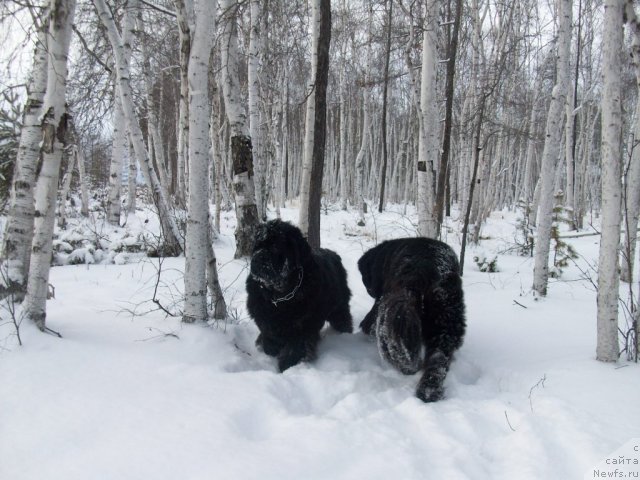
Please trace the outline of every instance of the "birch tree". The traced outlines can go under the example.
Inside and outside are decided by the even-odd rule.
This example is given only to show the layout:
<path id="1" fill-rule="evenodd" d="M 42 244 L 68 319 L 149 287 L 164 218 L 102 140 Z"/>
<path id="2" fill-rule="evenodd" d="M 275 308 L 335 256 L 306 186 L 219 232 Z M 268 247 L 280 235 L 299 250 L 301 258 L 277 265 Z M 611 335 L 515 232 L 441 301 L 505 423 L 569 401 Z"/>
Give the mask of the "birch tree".
<path id="1" fill-rule="evenodd" d="M 235 231 L 236 247 L 235 258 L 250 255 L 253 245 L 254 232 L 259 221 L 256 203 L 252 146 L 247 123 L 247 117 L 240 94 L 238 47 L 238 38 L 236 20 L 238 6 L 236 0 L 221 0 L 221 6 L 224 24 L 221 39 L 221 44 L 223 96 L 231 133 L 231 149 L 237 226 Z"/>
<path id="2" fill-rule="evenodd" d="M 267 195 L 266 186 L 266 171 L 262 121 L 260 109 L 261 101 L 261 92 L 260 88 L 261 78 L 261 59 L 264 47 L 263 30 L 263 9 L 261 0 L 250 0 L 250 32 L 248 66 L 248 78 L 249 128 L 252 145 L 256 193 L 256 204 L 259 219 L 266 220 L 266 199 Z"/>
<path id="3" fill-rule="evenodd" d="M 619 355 L 618 332 L 618 303 L 619 291 L 618 252 L 620 239 L 621 197 L 621 133 L 622 125 L 621 94 L 621 78 L 622 74 L 620 54 L 623 49 L 623 12 L 624 0 L 606 0 L 604 4 L 603 61 L 602 125 L 602 149 L 601 153 L 602 175 L 602 202 L 601 235 L 598 270 L 597 315 L 597 340 L 596 359 L 606 362 L 616 362 Z"/>
<path id="4" fill-rule="evenodd" d="M 313 124 L 314 131 L 310 173 L 310 180 L 308 222 L 308 228 L 307 233 L 310 246 L 314 249 L 320 249 L 320 212 L 322 192 L 322 186 L 325 156 L 326 132 L 327 91 L 329 67 L 329 53 L 331 37 L 331 0 L 314 0 L 314 10 L 318 9 L 318 27 L 317 60 L 315 76 L 314 97 L 315 104 Z"/>
<path id="5" fill-rule="evenodd" d="M 3 296 L 5 292 L 11 292 L 18 301 L 23 299 L 26 291 L 31 253 L 31 246 L 33 235 L 34 209 L 34 187 L 36 179 L 36 168 L 40 154 L 40 143 L 42 139 L 42 131 L 40 118 L 47 85 L 48 65 L 47 47 L 49 27 L 49 9 L 45 8 L 40 19 L 34 53 L 33 65 L 28 90 L 28 96 L 24 110 L 23 126 L 21 130 L 17 157 L 15 163 L 8 214 L 2 249 L 2 282 L 7 283 L 0 288 Z"/>
<path id="6" fill-rule="evenodd" d="M 308 236 L 309 226 L 309 215 L 312 159 L 315 139 L 314 140 L 315 131 L 314 127 L 317 89 L 315 84 L 318 70 L 318 60 L 320 36 L 320 0 L 311 0 L 311 73 L 309 78 L 308 93 L 306 99 L 305 132 L 303 148 L 302 174 L 300 184 L 299 203 L 300 205 L 298 226 L 305 236 Z"/>
<path id="7" fill-rule="evenodd" d="M 196 22 L 188 65 L 189 105 L 189 142 L 188 213 L 185 246 L 185 304 L 183 322 L 207 321 L 207 262 L 202 260 L 208 258 L 209 238 L 209 178 L 210 148 L 209 123 L 211 103 L 208 97 L 208 84 L 209 60 L 213 44 L 215 29 L 217 0 L 197 0 L 195 6 Z"/>
<path id="8" fill-rule="evenodd" d="M 556 165 L 560 157 L 562 140 L 562 125 L 569 83 L 572 9 L 572 0 L 558 0 L 558 27 L 556 69 L 556 81 L 551 94 L 551 100 L 546 123 L 545 140 L 541 163 L 540 196 L 534 270 L 533 288 L 540 296 L 546 296 L 549 273 L 548 265 L 552 222 L 552 214 L 554 198 L 554 185 Z"/>
<path id="9" fill-rule="evenodd" d="M 193 0 L 174 0 L 179 35 L 180 47 L 180 87 L 179 110 L 177 129 L 177 156 L 176 189 L 176 199 L 180 205 L 184 205 L 188 155 L 189 124 L 190 124 L 188 108 L 189 103 L 188 66 L 193 39 L 192 37 L 191 18 L 193 15 Z"/>
<path id="10" fill-rule="evenodd" d="M 437 213 L 435 209 L 434 169 L 437 161 L 439 152 L 440 126 L 437 102 L 437 94 L 436 81 L 438 61 L 437 44 L 437 36 L 439 5 L 439 0 L 428 0 L 426 4 L 425 27 L 423 35 L 420 101 L 421 128 L 419 140 L 419 146 L 417 174 L 418 182 L 417 204 L 418 220 L 418 233 L 422 236 L 435 238 L 438 234 Z"/>
<path id="11" fill-rule="evenodd" d="M 47 42 L 48 60 L 47 86 L 43 104 L 44 117 L 42 123 L 42 165 L 35 191 L 35 210 L 34 231 L 26 297 L 23 306 L 26 316 L 34 322 L 41 331 L 46 330 L 46 302 L 49 290 L 49 278 L 57 192 L 60 168 L 67 131 L 66 88 L 68 69 L 67 63 L 75 9 L 75 0 L 52 0 L 50 4 L 49 31 Z"/>
<path id="12" fill-rule="evenodd" d="M 629 283 L 633 282 L 633 268 L 638 237 L 637 232 L 640 209 L 640 78 L 640 23 L 634 9 L 633 2 L 625 1 L 625 14 L 629 28 L 632 34 L 631 53 L 635 74 L 636 84 L 638 95 L 633 120 L 633 132 L 629 143 L 630 155 L 630 164 L 624 176 L 625 181 L 624 190 L 624 215 L 625 223 L 624 228 L 626 232 L 625 236 L 623 256 L 621 264 L 621 280 Z"/>
<path id="13" fill-rule="evenodd" d="M 127 130 L 117 81 L 114 85 L 115 91 L 113 121 L 113 141 L 109 180 L 109 189 L 107 201 L 107 220 L 113 225 L 119 225 L 121 210 L 121 192 L 123 161 L 129 146 L 129 138 Z M 132 48 L 131 44 L 134 29 L 135 11 L 138 7 L 138 0 L 128 0 L 125 7 L 122 23 L 123 61 L 129 66 Z"/>

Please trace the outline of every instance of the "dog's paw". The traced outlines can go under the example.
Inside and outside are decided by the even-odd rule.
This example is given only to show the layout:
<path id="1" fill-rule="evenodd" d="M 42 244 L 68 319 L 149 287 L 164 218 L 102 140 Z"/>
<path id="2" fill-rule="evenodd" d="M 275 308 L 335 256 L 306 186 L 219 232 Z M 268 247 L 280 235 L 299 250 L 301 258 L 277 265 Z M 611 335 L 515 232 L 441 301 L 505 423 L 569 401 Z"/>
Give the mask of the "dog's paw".
<path id="1" fill-rule="evenodd" d="M 444 398 L 444 389 L 442 385 L 436 386 L 423 385 L 419 385 L 416 392 L 416 396 L 425 403 L 429 403 L 438 401 Z"/>

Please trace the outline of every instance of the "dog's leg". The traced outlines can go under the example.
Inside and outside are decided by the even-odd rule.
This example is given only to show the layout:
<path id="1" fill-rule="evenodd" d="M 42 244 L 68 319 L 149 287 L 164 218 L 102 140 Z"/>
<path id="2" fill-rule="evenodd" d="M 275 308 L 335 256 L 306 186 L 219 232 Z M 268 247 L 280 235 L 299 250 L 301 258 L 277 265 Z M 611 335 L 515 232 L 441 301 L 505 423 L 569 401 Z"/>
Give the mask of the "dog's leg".
<path id="1" fill-rule="evenodd" d="M 376 322 L 376 335 L 381 356 L 404 374 L 413 374 L 420 370 L 422 345 L 421 320 L 415 307 L 415 302 L 408 301 L 405 296 L 396 296 L 390 300 L 383 297 L 379 307 Z"/>
<path id="2" fill-rule="evenodd" d="M 339 332 L 344 333 L 353 333 L 353 321 L 350 312 L 348 304 L 346 306 L 342 306 L 338 307 L 331 312 L 328 317 L 327 320 L 334 329 Z"/>
<path id="3" fill-rule="evenodd" d="M 362 331 L 367 335 L 375 335 L 375 327 L 376 319 L 378 312 L 379 301 L 380 300 L 376 299 L 370 311 L 366 315 L 359 325 Z"/>
<path id="4" fill-rule="evenodd" d="M 465 331 L 465 311 L 461 281 L 457 274 L 451 274 L 444 277 L 425 300 L 425 314 L 431 318 L 435 332 L 430 332 L 429 337 L 425 338 L 426 352 L 423 375 L 418 385 L 416 394 L 422 401 L 429 402 L 440 400 L 444 395 L 444 388 L 443 384 L 450 366 L 454 353 L 462 344 Z"/>
<path id="5" fill-rule="evenodd" d="M 444 388 L 443 384 L 447 374 L 451 361 L 451 357 L 446 355 L 440 348 L 428 353 L 424 366 L 424 372 L 419 382 L 416 390 L 416 394 L 418 398 L 425 402 L 433 402 L 442 399 L 444 395 Z"/>
<path id="6" fill-rule="evenodd" d="M 318 333 L 313 336 L 304 338 L 300 338 L 293 340 L 285 345 L 278 355 L 278 365 L 280 372 L 282 372 L 291 367 L 303 361 L 314 361 L 317 355 L 317 345 L 320 339 Z"/>
<path id="7" fill-rule="evenodd" d="M 283 348 L 283 344 L 280 342 L 278 342 L 262 333 L 260 333 L 257 338 L 255 343 L 258 348 L 262 350 L 266 354 L 270 356 L 277 356 Z"/>

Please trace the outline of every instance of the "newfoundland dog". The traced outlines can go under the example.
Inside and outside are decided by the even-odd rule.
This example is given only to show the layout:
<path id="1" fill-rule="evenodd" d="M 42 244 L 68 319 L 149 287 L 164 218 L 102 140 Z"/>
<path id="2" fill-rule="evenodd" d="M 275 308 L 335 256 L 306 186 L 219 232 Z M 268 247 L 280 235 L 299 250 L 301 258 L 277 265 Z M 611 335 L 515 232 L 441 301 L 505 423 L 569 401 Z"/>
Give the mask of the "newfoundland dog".
<path id="1" fill-rule="evenodd" d="M 404 374 L 414 374 L 422 368 L 424 372 L 418 384 L 416 394 L 422 401 L 429 402 L 440 400 L 444 393 L 443 385 L 454 351 L 461 346 L 465 330 L 465 309 L 457 256 L 449 246 L 437 240 L 426 238 L 404 238 L 384 242 L 366 252 L 357 262 L 367 292 L 375 299 L 375 303 L 360 325 L 364 333 L 375 335 L 381 356 Z"/>
<path id="2" fill-rule="evenodd" d="M 265 353 L 278 359 L 280 372 L 303 361 L 314 360 L 320 337 L 319 333 L 326 320 L 338 332 L 352 332 L 353 328 L 349 307 L 350 291 L 347 285 L 347 276 L 339 256 L 331 250 L 321 249 L 315 254 L 298 228 L 284 221 L 273 220 L 258 226 L 250 266 L 250 272 L 246 281 L 248 311 L 260 330 L 256 343 Z"/>

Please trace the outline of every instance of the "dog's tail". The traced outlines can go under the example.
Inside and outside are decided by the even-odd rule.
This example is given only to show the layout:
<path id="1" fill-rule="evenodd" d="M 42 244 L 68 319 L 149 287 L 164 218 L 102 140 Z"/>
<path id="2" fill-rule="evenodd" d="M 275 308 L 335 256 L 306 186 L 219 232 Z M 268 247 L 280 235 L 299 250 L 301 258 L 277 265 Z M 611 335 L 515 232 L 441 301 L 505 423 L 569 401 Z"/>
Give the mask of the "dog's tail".
<path id="1" fill-rule="evenodd" d="M 422 331 L 419 300 L 413 293 L 406 290 L 399 290 L 384 295 L 380 300 L 376 322 L 376 334 L 380 355 L 404 374 L 415 374 L 421 367 Z"/>

